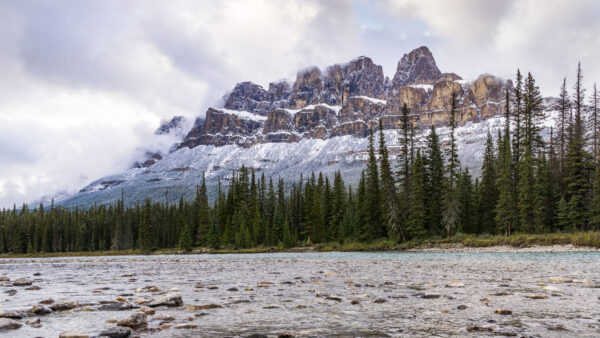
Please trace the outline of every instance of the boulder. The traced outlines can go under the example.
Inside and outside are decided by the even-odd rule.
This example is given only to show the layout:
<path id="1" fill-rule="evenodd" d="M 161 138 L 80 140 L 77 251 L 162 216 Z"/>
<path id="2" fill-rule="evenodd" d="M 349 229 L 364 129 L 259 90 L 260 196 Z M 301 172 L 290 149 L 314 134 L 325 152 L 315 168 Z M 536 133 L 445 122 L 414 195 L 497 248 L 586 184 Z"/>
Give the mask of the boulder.
<path id="1" fill-rule="evenodd" d="M 21 323 L 13 319 L 7 318 L 0 318 L 0 330 L 13 330 L 18 329 L 22 327 Z"/>
<path id="2" fill-rule="evenodd" d="M 147 326 L 147 315 L 141 312 L 135 312 L 128 317 L 117 322 L 117 326 L 128 327 L 135 330 L 142 328 Z"/>
<path id="3" fill-rule="evenodd" d="M 125 302 L 117 302 L 113 303 L 110 303 L 104 304 L 99 307 L 98 306 L 98 310 L 103 311 L 120 311 L 129 310 L 133 308 L 132 304 Z"/>
<path id="4" fill-rule="evenodd" d="M 131 334 L 131 329 L 126 327 L 116 326 L 118 327 L 112 327 L 104 331 L 100 334 L 100 337 L 121 338 L 125 338 L 130 336 Z"/>
<path id="5" fill-rule="evenodd" d="M 35 305 L 27 312 L 31 315 L 44 315 L 48 314 L 52 312 L 49 308 L 45 306 L 40 304 L 37 304 Z"/>
<path id="6" fill-rule="evenodd" d="M 150 307 L 166 306 L 169 307 L 178 307 L 183 305 L 183 303 L 181 295 L 177 293 L 168 293 L 164 295 L 162 295 L 150 301 L 147 305 Z"/>
<path id="7" fill-rule="evenodd" d="M 15 286 L 28 286 L 32 284 L 33 282 L 27 278 L 20 278 L 14 281 L 13 281 L 12 285 Z"/>
<path id="8" fill-rule="evenodd" d="M 78 305 L 77 303 L 68 301 L 62 301 L 64 302 L 60 302 L 52 304 L 50 307 L 53 311 L 59 311 L 70 310 L 77 307 Z"/>
<path id="9" fill-rule="evenodd" d="M 18 319 L 22 319 L 23 318 L 23 314 L 22 313 L 18 311 L 14 311 L 0 310 L 0 318 Z"/>

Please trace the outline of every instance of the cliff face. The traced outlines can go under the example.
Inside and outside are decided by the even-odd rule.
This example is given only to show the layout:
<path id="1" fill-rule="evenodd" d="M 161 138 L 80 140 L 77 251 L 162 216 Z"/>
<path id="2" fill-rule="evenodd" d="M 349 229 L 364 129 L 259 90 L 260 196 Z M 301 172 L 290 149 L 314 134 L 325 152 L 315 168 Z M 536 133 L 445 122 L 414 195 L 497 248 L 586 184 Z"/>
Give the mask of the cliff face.
<path id="1" fill-rule="evenodd" d="M 401 107 L 405 104 L 411 109 L 412 123 L 419 128 L 427 128 L 432 125 L 440 126 L 448 124 L 452 92 L 457 94 L 457 121 L 460 126 L 470 121 L 477 122 L 503 113 L 505 90 L 513 85 L 491 75 L 482 75 L 473 82 L 465 82 L 455 73 L 443 73 L 439 70 L 431 53 L 427 47 L 421 47 L 402 56 L 392 81 L 384 77 L 382 67 L 373 63 L 371 59 L 363 56 L 355 59 L 346 64 L 338 64 L 328 67 L 323 71 L 315 67 L 298 72 L 295 82 L 291 85 L 284 81 L 270 83 L 267 91 L 257 84 L 249 82 L 238 83 L 226 98 L 224 108 L 209 108 L 202 123 L 196 123 L 179 147 L 193 148 L 199 145 L 220 145 L 234 144 L 244 147 L 267 142 L 295 142 L 308 138 L 324 139 L 343 135 L 366 136 L 370 127 L 376 127 L 381 119 L 385 129 L 397 129 Z"/>

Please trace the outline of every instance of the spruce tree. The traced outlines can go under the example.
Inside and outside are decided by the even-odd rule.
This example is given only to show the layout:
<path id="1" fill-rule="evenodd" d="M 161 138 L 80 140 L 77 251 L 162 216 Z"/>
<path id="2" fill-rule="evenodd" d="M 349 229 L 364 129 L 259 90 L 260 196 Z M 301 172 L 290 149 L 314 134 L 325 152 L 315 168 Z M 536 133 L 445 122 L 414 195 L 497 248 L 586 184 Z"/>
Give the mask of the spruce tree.
<path id="1" fill-rule="evenodd" d="M 455 229 L 458 221 L 459 211 L 459 202 L 456 193 L 456 186 L 458 169 L 461 167 L 458 158 L 458 151 L 455 138 L 456 120 L 456 93 L 453 92 L 451 99 L 451 107 L 449 123 L 450 131 L 450 145 L 447 152 L 448 163 L 446 173 L 447 171 L 447 182 L 444 196 L 443 221 L 445 225 L 447 238 L 449 237 L 452 230 Z"/>
<path id="2" fill-rule="evenodd" d="M 428 194 L 427 231 L 431 235 L 438 235 L 442 230 L 442 211 L 444 179 L 444 161 L 440 147 L 439 138 L 436 132 L 436 128 L 432 124 L 431 130 L 427 138 L 427 144 L 425 160 L 425 166 L 427 182 L 425 187 Z"/>
<path id="3" fill-rule="evenodd" d="M 410 215 L 406 227 L 406 233 L 408 238 L 411 239 L 423 238 L 426 234 L 427 217 L 426 200 L 426 193 L 425 170 L 424 162 L 419 151 L 417 151 L 416 159 L 413 166 L 410 206 Z"/>
<path id="4" fill-rule="evenodd" d="M 388 233 L 395 238 L 404 238 L 399 218 L 398 200 L 395 183 L 389 160 L 388 150 L 385 144 L 384 132 L 383 131 L 382 121 L 380 118 L 379 123 L 380 140 L 379 141 L 380 167 L 381 177 L 381 193 L 383 201 L 383 205 L 384 219 L 387 225 Z"/>
<path id="5" fill-rule="evenodd" d="M 365 202 L 368 207 L 365 227 L 363 230 L 363 236 L 366 241 L 371 241 L 377 238 L 385 235 L 385 227 L 384 227 L 381 215 L 381 190 L 379 182 L 379 175 L 377 162 L 374 147 L 373 132 L 371 128 L 370 131 L 368 153 L 369 154 L 366 171 L 366 177 Z"/>
<path id="6" fill-rule="evenodd" d="M 410 135 L 412 129 L 410 125 L 410 110 L 405 102 L 402 107 L 399 126 L 400 140 L 400 153 L 398 157 L 398 165 L 397 180 L 399 184 L 398 199 L 399 203 L 398 207 L 400 216 L 400 221 L 405 222 L 408 218 L 408 213 L 410 201 L 410 176 L 411 172 L 410 161 L 410 152 L 409 152 L 411 140 Z"/>
<path id="7" fill-rule="evenodd" d="M 487 233 L 494 233 L 496 229 L 495 216 L 494 211 L 498 202 L 498 192 L 496 184 L 497 179 L 496 156 L 494 153 L 493 139 L 491 133 L 488 131 L 481 172 L 480 199 L 479 210 L 480 218 L 479 231 Z"/>
<path id="8" fill-rule="evenodd" d="M 566 163 L 567 175 L 565 179 L 567 186 L 568 205 L 571 219 L 576 230 L 582 230 L 588 222 L 588 203 L 587 203 L 589 184 L 588 180 L 589 176 L 589 169 L 588 165 L 590 156 L 585 149 L 586 144 L 585 139 L 585 128 L 582 115 L 583 111 L 584 91 L 582 83 L 583 79 L 580 63 L 577 70 L 576 82 L 574 86 L 573 101 L 573 105 L 575 109 L 575 114 L 571 125 Z"/>
<path id="9" fill-rule="evenodd" d="M 193 245 L 189 227 L 186 223 L 181 232 L 179 239 L 179 249 L 185 251 L 185 252 L 189 252 L 193 249 Z"/>
<path id="10" fill-rule="evenodd" d="M 495 220 L 498 232 L 507 236 L 511 235 L 512 228 L 516 217 L 515 212 L 516 208 L 514 198 L 513 174 L 511 149 L 510 128 L 510 103 L 508 89 L 506 95 L 504 119 L 505 118 L 504 136 L 499 142 L 501 145 L 498 156 L 498 169 L 496 183 L 498 191 L 498 201 L 495 208 Z"/>

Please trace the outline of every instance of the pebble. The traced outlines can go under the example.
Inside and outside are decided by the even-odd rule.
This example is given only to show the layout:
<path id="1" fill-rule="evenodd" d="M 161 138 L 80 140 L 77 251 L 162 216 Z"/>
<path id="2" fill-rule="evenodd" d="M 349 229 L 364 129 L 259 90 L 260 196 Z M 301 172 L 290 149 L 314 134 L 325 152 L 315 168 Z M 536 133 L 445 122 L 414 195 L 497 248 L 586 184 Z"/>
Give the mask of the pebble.
<path id="1" fill-rule="evenodd" d="M 495 315 L 496 314 L 503 315 L 511 315 L 512 313 L 512 311 L 511 310 L 501 309 L 498 309 L 494 310 Z"/>
<path id="2" fill-rule="evenodd" d="M 23 314 L 20 312 L 16 311 L 12 311 L 0 310 L 0 318 L 18 319 L 22 319 L 23 318 Z"/>
<path id="3" fill-rule="evenodd" d="M 34 328 L 38 328 L 42 327 L 41 321 L 40 318 L 31 318 L 33 319 L 29 319 L 25 322 L 28 326 L 29 325 Z"/>
<path id="4" fill-rule="evenodd" d="M 45 306 L 40 304 L 37 304 L 35 305 L 27 312 L 31 315 L 44 315 L 48 314 L 52 312 L 49 308 Z"/>
<path id="5" fill-rule="evenodd" d="M 185 324 L 179 324 L 174 327 L 174 328 L 179 329 L 194 329 L 198 327 L 198 325 L 197 324 L 187 323 Z"/>
<path id="6" fill-rule="evenodd" d="M 382 298 L 378 298 L 374 300 L 374 303 L 386 303 L 387 301 L 386 299 Z"/>
<path id="7" fill-rule="evenodd" d="M 42 304 L 49 305 L 54 303 L 54 300 L 51 298 L 46 299 L 42 300 L 38 303 Z"/>
<path id="8" fill-rule="evenodd" d="M 181 295 L 177 293 L 169 293 L 164 295 L 163 295 L 156 298 L 150 301 L 147 305 L 150 307 L 166 306 L 169 307 L 178 307 L 183 305 L 183 303 Z"/>
<path id="9" fill-rule="evenodd" d="M 146 314 L 147 315 L 154 315 L 156 311 L 154 309 L 147 307 L 143 307 L 141 308 L 136 311 L 141 312 L 142 312 Z"/>

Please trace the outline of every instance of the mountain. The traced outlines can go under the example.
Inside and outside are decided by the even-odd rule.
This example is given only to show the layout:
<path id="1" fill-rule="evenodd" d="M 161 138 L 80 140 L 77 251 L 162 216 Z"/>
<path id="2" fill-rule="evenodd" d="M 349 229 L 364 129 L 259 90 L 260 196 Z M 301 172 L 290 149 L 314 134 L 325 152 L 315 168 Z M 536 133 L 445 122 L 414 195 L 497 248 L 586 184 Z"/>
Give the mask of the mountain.
<path id="1" fill-rule="evenodd" d="M 181 137 L 168 153 L 149 152 L 147 159 L 123 173 L 102 178 L 93 182 L 82 190 L 60 201 L 64 205 L 90 205 L 94 203 L 113 203 L 120 197 L 122 189 L 127 202 L 134 203 L 145 198 L 178 200 L 180 196 L 191 199 L 204 171 L 210 191 L 215 191 L 219 179 L 226 185 L 233 171 L 244 165 L 255 169 L 258 174 L 278 176 L 289 182 L 299 179 L 301 173 L 308 174 L 315 170 L 331 175 L 339 169 L 349 182 L 356 182 L 366 161 L 367 136 L 370 128 L 376 129 L 381 119 L 392 158 L 397 154 L 397 128 L 401 107 L 405 102 L 411 110 L 413 125 L 417 128 L 416 143 L 422 145 L 431 125 L 437 126 L 443 142 L 447 137 L 451 95 L 455 91 L 458 101 L 457 117 L 458 125 L 457 133 L 462 164 L 477 172 L 480 166 L 486 134 L 502 127 L 505 91 L 512 88 L 512 82 L 485 73 L 473 81 L 466 81 L 454 73 L 442 73 L 428 47 L 420 47 L 403 56 L 399 61 L 393 80 L 385 77 L 381 66 L 374 64 L 370 58 L 362 56 L 343 64 L 335 64 L 322 70 L 314 67 L 299 71 L 293 85 L 283 80 L 270 83 L 267 89 L 251 82 L 238 83 L 225 98 L 223 107 L 210 107 L 202 117 L 198 117 L 188 133 L 181 133 L 177 117 L 160 127 L 156 134 L 178 129 Z"/>

